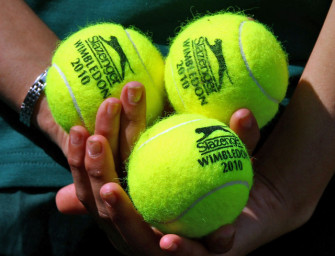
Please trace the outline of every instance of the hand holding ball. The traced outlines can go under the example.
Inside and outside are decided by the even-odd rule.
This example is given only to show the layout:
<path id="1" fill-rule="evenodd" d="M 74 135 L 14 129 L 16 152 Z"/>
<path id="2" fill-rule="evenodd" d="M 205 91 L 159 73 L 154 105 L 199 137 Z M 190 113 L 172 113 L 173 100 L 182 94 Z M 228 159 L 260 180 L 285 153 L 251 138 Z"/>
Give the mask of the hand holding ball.
<path id="1" fill-rule="evenodd" d="M 147 123 L 153 122 L 161 114 L 164 103 L 164 62 L 162 56 L 149 39 L 139 32 L 133 29 L 124 29 L 121 25 L 109 23 L 102 23 L 87 27 L 71 35 L 60 44 L 53 56 L 52 63 L 46 78 L 46 94 L 49 106 L 56 121 L 68 132 L 73 125 L 84 125 L 90 133 L 94 132 L 96 113 L 103 100 L 109 97 L 119 97 L 123 86 L 130 81 L 138 81 L 146 87 L 147 101 Z"/>
<path id="2" fill-rule="evenodd" d="M 241 212 L 248 200 L 250 191 L 253 181 L 253 175 L 251 163 L 246 149 L 242 142 L 232 130 L 221 122 L 198 115 L 182 114 L 170 117 L 157 123 L 142 134 L 130 157 L 128 168 L 128 192 L 135 206 L 147 222 L 164 232 L 177 234 L 193 238 L 205 236 L 225 224 L 232 223 Z"/>

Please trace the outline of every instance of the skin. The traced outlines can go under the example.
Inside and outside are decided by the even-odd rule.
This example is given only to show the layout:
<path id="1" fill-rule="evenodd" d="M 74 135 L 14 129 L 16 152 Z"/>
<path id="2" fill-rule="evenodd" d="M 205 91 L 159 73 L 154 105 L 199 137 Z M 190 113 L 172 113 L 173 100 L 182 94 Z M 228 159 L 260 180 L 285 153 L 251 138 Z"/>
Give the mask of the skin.
<path id="1" fill-rule="evenodd" d="M 99 109 L 96 122 L 96 132 L 91 137 L 83 126 L 76 126 L 71 129 L 68 153 L 68 160 L 74 180 L 74 185 L 69 185 L 58 192 L 56 199 L 58 208 L 61 212 L 70 214 L 88 211 L 106 232 L 110 239 L 118 249 L 129 255 L 168 255 L 168 251 L 172 249 L 169 244 L 170 235 L 165 236 L 145 223 L 142 218 L 135 210 L 128 196 L 122 187 L 118 178 L 118 167 L 113 160 L 115 155 L 111 149 L 111 145 L 120 145 L 119 153 L 122 161 L 126 160 L 129 154 L 129 148 L 133 145 L 135 140 L 121 142 L 123 136 L 120 136 L 120 143 L 118 144 L 118 136 L 109 136 L 118 132 L 122 133 L 125 126 L 127 131 L 131 127 L 130 133 L 136 137 L 145 127 L 145 91 L 143 86 L 135 81 L 126 85 L 122 92 L 120 100 L 113 98 L 106 100 Z M 232 127 L 244 140 L 250 153 L 258 142 L 259 132 L 256 121 L 249 110 L 243 109 L 236 112 L 232 119 Z M 228 225 L 220 229 L 220 233 L 212 239 L 210 235 L 202 241 L 210 250 L 222 252 L 231 247 L 235 229 L 233 225 Z M 130 125 L 122 126 L 130 113 L 138 119 Z M 141 97 L 132 97 L 129 91 L 136 86 L 136 93 L 141 92 Z M 114 109 L 108 113 L 108 106 Z M 101 136 L 101 130 L 104 130 L 104 136 Z M 131 251 L 124 250 L 131 247 Z M 171 236 L 181 239 L 179 236 Z M 139 100 L 134 102 L 134 98 Z M 117 101 L 121 105 L 116 105 Z"/>
<path id="2" fill-rule="evenodd" d="M 264 244 L 304 224 L 311 216 L 323 192 L 333 175 L 335 168 L 335 159 L 327 156 L 335 154 L 335 146 L 333 142 L 335 138 L 335 108 L 334 104 L 335 94 L 335 74 L 333 70 L 335 63 L 335 51 L 333 46 L 335 42 L 335 31 L 333 27 L 335 20 L 335 4 L 332 3 L 329 12 L 312 53 L 289 105 L 273 131 L 265 143 L 254 155 L 254 164 L 255 180 L 247 206 L 234 224 L 222 228 L 200 241 L 191 240 L 172 234 L 163 235 L 151 230 L 150 227 L 144 225 L 141 217 L 137 215 L 122 187 L 116 183 L 106 181 L 100 190 L 100 197 L 104 200 L 107 214 L 122 236 L 127 245 L 141 255 L 164 255 L 164 251 L 171 255 L 244 255 Z M 237 132 L 247 145 L 251 153 L 259 137 L 258 130 L 251 113 L 246 110 L 240 110 L 233 115 L 230 124 L 231 128 Z M 85 157 L 85 168 L 89 170 L 90 160 Z M 158 240 L 161 251 L 157 249 Z"/>
<path id="3" fill-rule="evenodd" d="M 0 20 L 0 46 L 2 50 L 0 57 L 0 99 L 17 112 L 20 112 L 20 107 L 30 87 L 38 76 L 51 64 L 51 59 L 59 39 L 36 15 L 23 0 L 14 0 L 12 1 L 0 0 L 1 7 L 0 12 L 1 19 Z M 37 127 L 61 148 L 66 154 L 68 135 L 56 124 L 51 115 L 45 96 L 43 96 L 36 106 L 34 114 L 32 118 L 32 123 Z"/>
<path id="4" fill-rule="evenodd" d="M 255 183 L 250 195 L 250 199 L 242 214 L 235 223 L 235 236 L 233 246 L 226 255 L 244 255 L 262 245 L 304 224 L 311 216 L 323 192 L 334 173 L 335 167 L 335 159 L 329 156 L 335 153 L 335 146 L 333 142 L 335 135 L 335 108 L 334 104 L 335 94 L 335 74 L 333 70 L 335 63 L 335 51 L 333 46 L 335 42 L 335 31 L 333 25 L 335 21 L 335 4 L 333 1 L 315 46 L 289 105 L 272 133 L 262 147 L 254 156 Z M 213 255 L 199 243 L 172 235 L 167 235 L 161 239 L 161 247 L 169 251 L 173 251 L 173 255 Z M 213 234 L 213 237 L 220 236 L 220 230 Z"/>
<path id="5" fill-rule="evenodd" d="M 141 84 L 135 83 L 126 86 L 120 99 L 109 99 L 101 105 L 97 119 L 95 135 L 90 136 L 83 127 L 74 127 L 68 136 L 54 121 L 47 106 L 46 98 L 42 97 L 34 113 L 33 124 L 44 133 L 61 148 L 68 159 L 74 179 L 74 185 L 70 185 L 60 190 L 56 199 L 59 210 L 65 213 L 90 213 L 105 232 L 111 242 L 121 251 L 130 255 L 215 255 L 244 255 L 258 247 L 304 224 L 311 216 L 335 169 L 335 160 L 327 156 L 335 154 L 334 138 L 335 134 L 335 103 L 335 75 L 333 71 L 335 64 L 335 31 L 332 26 L 335 22 L 335 5 L 333 1 L 319 37 L 289 105 L 270 136 L 254 156 L 255 180 L 247 207 L 233 225 L 223 227 L 199 242 L 170 234 L 164 235 L 145 224 L 133 207 L 119 180 L 124 174 L 120 166 L 129 154 L 132 145 L 140 132 L 144 129 L 145 111 L 145 93 Z M 0 37 L 1 54 L 0 63 L 0 99 L 18 112 L 29 87 L 35 79 L 49 64 L 58 39 L 29 8 L 22 0 L 0 0 Z M 244 109 L 236 112 L 232 117 L 230 124 L 231 128 L 236 131 L 252 153 L 259 137 L 259 130 L 250 111 Z M 133 92 L 128 94 L 129 87 L 136 87 Z M 17 75 L 17 70 L 23 71 Z"/>

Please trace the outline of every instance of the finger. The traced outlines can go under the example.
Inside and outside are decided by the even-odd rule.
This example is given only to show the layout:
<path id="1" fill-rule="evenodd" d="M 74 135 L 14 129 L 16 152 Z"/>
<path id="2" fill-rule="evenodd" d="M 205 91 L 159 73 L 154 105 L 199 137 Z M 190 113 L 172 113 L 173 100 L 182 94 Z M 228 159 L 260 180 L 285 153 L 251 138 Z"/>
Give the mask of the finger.
<path id="1" fill-rule="evenodd" d="M 247 109 L 239 109 L 239 110 L 235 112 L 232 116 L 230 120 L 230 127 L 240 138 L 246 146 L 249 154 L 251 155 L 257 145 L 258 142 L 260 138 L 260 131 L 258 127 L 257 122 L 251 111 Z"/>
<path id="2" fill-rule="evenodd" d="M 232 248 L 235 235 L 235 227 L 233 224 L 229 224 L 220 228 L 211 234 L 205 237 L 203 240 L 208 250 L 213 253 L 225 253 L 229 251 Z"/>
<path id="3" fill-rule="evenodd" d="M 107 138 L 110 144 L 114 158 L 114 159 L 118 159 L 118 155 L 119 149 L 118 151 L 119 133 L 120 122 L 121 104 L 121 100 L 114 98 L 108 98 L 101 104 L 98 110 L 96 118 L 95 131 L 95 135 L 101 135 Z"/>
<path id="4" fill-rule="evenodd" d="M 161 249 L 167 252 L 169 252 L 169 255 L 184 256 L 204 256 L 211 255 L 205 247 L 200 243 L 196 241 L 181 237 L 177 235 L 172 234 L 168 234 L 168 235 L 163 236 L 160 241 L 160 245 Z"/>
<path id="5" fill-rule="evenodd" d="M 121 125 L 120 136 L 120 152 L 122 161 L 125 161 L 128 157 L 130 153 L 132 147 L 136 141 L 140 133 L 145 129 L 146 125 L 146 103 L 145 90 L 143 85 L 137 82 L 130 82 L 123 88 L 120 99 L 122 103 Z"/>
<path id="6" fill-rule="evenodd" d="M 87 209 L 95 209 L 95 202 L 93 197 L 89 178 L 86 172 L 85 167 L 85 155 L 86 141 L 89 136 L 88 131 L 84 127 L 76 126 L 71 128 L 69 135 L 68 160 L 75 186 L 76 195 L 78 199 Z"/>
<path id="7" fill-rule="evenodd" d="M 131 248 L 136 249 L 136 255 L 166 255 L 160 248 L 159 243 L 160 236 L 157 236 L 158 232 L 154 232 L 152 228 L 148 224 L 144 222 L 143 218 L 138 214 L 129 198 L 123 189 L 117 183 L 107 183 L 101 189 L 101 196 L 105 202 L 107 210 L 112 221 Z"/>
<path id="8" fill-rule="evenodd" d="M 79 215 L 88 213 L 84 205 L 81 203 L 76 195 L 76 192 L 74 184 L 70 184 L 62 188 L 57 192 L 55 200 L 58 211 L 59 211 L 64 214 Z"/>
<path id="9" fill-rule="evenodd" d="M 100 135 L 92 135 L 87 140 L 86 146 L 85 165 L 87 174 L 89 178 L 98 213 L 102 217 L 106 217 L 105 208 L 104 204 L 100 196 L 100 190 L 103 185 L 108 182 L 119 182 L 118 177 L 116 173 L 115 168 L 113 157 L 109 144 L 106 138 Z"/>

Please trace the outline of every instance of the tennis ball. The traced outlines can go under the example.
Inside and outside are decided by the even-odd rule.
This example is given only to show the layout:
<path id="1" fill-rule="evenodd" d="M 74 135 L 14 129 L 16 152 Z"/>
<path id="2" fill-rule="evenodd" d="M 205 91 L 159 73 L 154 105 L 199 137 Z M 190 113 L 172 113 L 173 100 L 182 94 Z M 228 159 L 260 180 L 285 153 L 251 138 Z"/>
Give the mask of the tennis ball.
<path id="1" fill-rule="evenodd" d="M 164 61 L 161 54 L 147 37 L 135 29 L 126 29 L 119 24 L 107 23 L 102 23 L 89 26 L 74 33 L 64 40 L 55 51 L 46 79 L 46 94 L 48 103 L 54 118 L 67 132 L 75 125 L 84 125 L 90 133 L 94 132 L 96 113 L 102 101 L 109 97 L 119 97 L 123 86 L 130 81 L 137 81 L 145 85 L 147 100 L 147 122 L 150 123 L 158 117 L 163 109 L 164 95 Z"/>
<path id="2" fill-rule="evenodd" d="M 145 221 L 166 233 L 173 233 L 192 238 L 202 237 L 228 223 L 232 223 L 241 212 L 247 202 L 253 181 L 253 175 L 251 162 L 245 147 L 239 138 L 229 127 L 217 120 L 194 114 L 177 114 L 158 122 L 141 135 L 130 156 L 128 167 L 128 192 L 134 205 Z"/>
<path id="3" fill-rule="evenodd" d="M 266 125 L 277 113 L 279 104 L 285 96 L 288 84 L 288 63 L 287 56 L 278 40 L 266 26 L 241 14 L 229 13 L 217 13 L 219 14 L 205 16 L 189 23 L 181 31 L 172 41 L 169 53 L 166 59 L 165 73 L 166 87 L 168 97 L 172 105 L 178 113 L 198 113 L 221 121 L 228 124 L 233 113 L 240 108 L 248 108 L 253 112 L 260 128 Z"/>

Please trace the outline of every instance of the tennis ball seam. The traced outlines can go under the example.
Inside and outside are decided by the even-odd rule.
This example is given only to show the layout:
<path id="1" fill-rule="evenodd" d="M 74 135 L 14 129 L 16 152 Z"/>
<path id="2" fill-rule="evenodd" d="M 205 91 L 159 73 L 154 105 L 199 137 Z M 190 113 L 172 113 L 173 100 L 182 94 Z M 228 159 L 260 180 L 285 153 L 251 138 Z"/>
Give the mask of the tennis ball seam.
<path id="1" fill-rule="evenodd" d="M 242 36 L 243 25 L 247 22 L 254 22 L 250 20 L 247 21 L 242 21 L 239 26 L 239 39 L 238 37 L 239 43 L 240 53 L 246 68 L 249 74 L 249 75 L 260 90 L 263 94 L 265 96 L 271 101 L 277 104 L 279 104 L 280 102 L 281 101 L 271 96 L 262 86 L 254 75 L 246 58 L 246 55 L 243 49 L 243 46 L 241 38 Z M 170 63 L 170 69 L 172 74 L 173 82 L 179 98 L 185 110 L 187 109 L 180 92 L 175 79 L 174 71 L 172 65 L 172 63 Z"/>
<path id="2" fill-rule="evenodd" d="M 156 88 L 156 86 L 152 77 L 145 64 L 144 63 L 144 62 L 140 54 L 140 53 L 137 48 L 136 45 L 131 36 L 127 30 L 128 29 L 124 29 L 125 32 L 129 40 L 133 46 L 141 63 L 145 70 L 149 78 L 153 85 L 153 88 Z"/>
<path id="3" fill-rule="evenodd" d="M 78 103 L 75 95 L 65 75 L 59 66 L 54 63 L 51 65 L 56 69 L 58 73 L 61 77 L 63 81 L 67 88 L 72 100 L 73 104 L 78 115 L 84 127 L 88 128 L 88 126 L 86 126 L 86 123 L 80 107 Z M 147 67 L 144 62 L 138 49 L 135 43 L 130 34 L 127 30 L 123 28 L 127 37 L 134 49 L 142 65 L 152 84 L 152 88 L 157 88 L 157 87 Z"/>
<path id="4" fill-rule="evenodd" d="M 193 120 L 192 120 L 185 122 L 179 124 L 169 128 L 170 129 L 165 130 L 162 132 L 161 132 L 150 138 L 141 144 L 136 150 L 138 150 L 142 148 L 142 147 L 158 137 L 171 131 L 184 125 L 185 125 L 195 122 L 200 121 L 205 119 L 195 119 Z"/>
<path id="5" fill-rule="evenodd" d="M 155 222 L 159 224 L 171 224 L 178 221 L 179 220 L 183 217 L 200 202 L 216 192 L 227 187 L 237 185 L 241 185 L 245 186 L 249 191 L 250 189 L 250 184 L 246 181 L 240 180 L 236 180 L 238 181 L 233 181 L 220 185 L 220 186 L 213 189 L 197 199 L 189 206 L 175 218 L 171 220 L 165 221 L 157 221 L 153 220 L 153 222 Z"/>
<path id="6" fill-rule="evenodd" d="M 280 102 L 279 100 L 271 96 L 262 86 L 254 75 L 252 71 L 246 58 L 246 55 L 243 49 L 242 39 L 241 38 L 243 27 L 246 22 L 254 22 L 252 21 L 242 21 L 239 26 L 239 46 L 241 55 L 246 68 L 249 74 L 249 75 L 257 86 L 261 91 L 269 100 L 275 102 L 273 103 L 279 104 Z"/>
<path id="7" fill-rule="evenodd" d="M 61 77 L 63 81 L 67 88 L 72 100 L 73 104 L 80 119 L 84 127 L 85 126 L 87 128 L 85 121 L 81 112 L 81 110 L 79 106 L 75 96 L 69 83 L 65 75 L 57 64 L 53 63 L 52 66 L 52 67 L 56 68 L 56 69 L 58 73 Z"/>
<path id="8" fill-rule="evenodd" d="M 144 221 L 166 233 L 173 233 L 193 238 L 200 237 L 208 234 L 223 225 L 233 222 L 241 212 L 247 203 L 253 181 L 252 176 L 252 167 L 246 148 L 242 147 L 242 143 L 236 135 L 229 141 L 225 139 L 235 133 L 228 128 L 225 124 L 215 119 L 193 114 L 177 114 L 157 122 L 154 126 L 141 135 L 129 159 L 127 181 L 127 187 L 129 195 L 136 209 L 143 217 Z M 243 156 L 232 153 L 237 150 L 243 151 Z M 207 163 L 202 165 L 201 160 L 206 158 Z M 236 165 L 226 169 L 232 164 L 236 159 Z M 149 189 L 143 189 L 144 185 Z M 217 155 L 222 153 L 222 157 Z"/>

